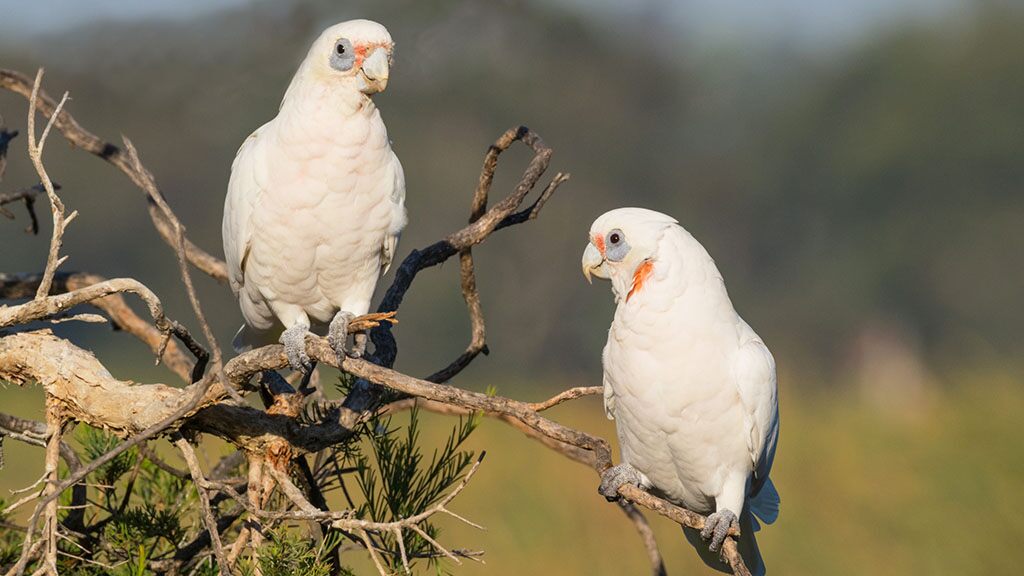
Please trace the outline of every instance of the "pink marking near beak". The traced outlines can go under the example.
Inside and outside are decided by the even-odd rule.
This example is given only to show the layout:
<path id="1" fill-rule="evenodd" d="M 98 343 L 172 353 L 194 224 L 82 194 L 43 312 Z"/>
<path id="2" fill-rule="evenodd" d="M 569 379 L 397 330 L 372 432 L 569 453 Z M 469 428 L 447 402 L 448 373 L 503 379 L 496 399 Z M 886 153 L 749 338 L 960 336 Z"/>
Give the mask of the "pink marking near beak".
<path id="1" fill-rule="evenodd" d="M 388 48 L 392 45 L 380 42 L 382 43 L 358 43 L 354 45 L 354 51 L 356 55 L 355 64 L 354 64 L 356 68 L 361 68 L 364 60 L 373 49 L 380 47 Z"/>

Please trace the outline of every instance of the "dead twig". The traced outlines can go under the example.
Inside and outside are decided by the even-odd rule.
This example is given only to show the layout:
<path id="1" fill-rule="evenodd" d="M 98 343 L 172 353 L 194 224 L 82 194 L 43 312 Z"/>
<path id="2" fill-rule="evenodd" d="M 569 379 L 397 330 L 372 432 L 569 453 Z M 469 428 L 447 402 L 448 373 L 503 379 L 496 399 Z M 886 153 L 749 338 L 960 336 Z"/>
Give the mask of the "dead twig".
<path id="1" fill-rule="evenodd" d="M 529 404 L 530 408 L 537 412 L 541 412 L 564 402 L 585 396 L 594 395 L 598 395 L 603 393 L 603 387 L 597 386 L 589 387 L 577 387 L 566 390 L 549 399 L 542 402 L 534 403 Z"/>
<path id="2" fill-rule="evenodd" d="M 109 318 L 115 330 L 121 330 L 135 337 L 147 346 L 156 357 L 157 364 L 162 362 L 186 383 L 194 381 L 198 378 L 193 372 L 197 362 L 189 358 L 176 341 L 167 339 L 167 333 L 137 315 L 119 292 L 106 296 L 83 302 L 104 312 Z M 32 297 L 43 278 L 39 273 L 11 274 L 0 272 L 0 300 L 13 300 Z M 107 279 L 97 275 L 79 272 L 62 273 L 56 272 L 50 293 L 61 294 L 104 283 Z M 189 351 L 201 361 L 209 356 L 184 328 L 171 320 L 169 326 L 177 339 L 181 340 Z"/>
<path id="3" fill-rule="evenodd" d="M 185 438 L 179 436 L 174 442 L 185 460 L 195 484 L 201 505 L 203 521 L 209 533 L 215 557 L 222 574 L 231 574 L 231 568 L 224 551 L 216 521 L 205 485 L 206 481 L 195 453 L 191 446 Z"/>
<path id="4" fill-rule="evenodd" d="M 470 225 L 421 250 L 413 250 L 401 263 L 378 308 L 379 313 L 398 310 L 416 275 L 424 269 L 438 265 L 458 253 L 469 249 L 483 242 L 496 230 L 527 219 L 518 219 L 516 211 L 547 169 L 553 152 L 538 135 L 524 125 L 505 132 L 490 149 L 475 193 Z M 486 206 L 487 196 L 493 177 L 497 155 L 517 141 L 521 141 L 534 151 L 534 155 L 514 190 L 491 208 L 478 215 Z M 388 326 L 381 326 L 370 333 L 376 349 L 373 360 L 384 366 L 392 366 L 397 355 L 397 346 Z M 429 380 L 445 381 L 457 375 L 477 355 L 465 353 L 447 367 L 432 375 Z M 468 293 L 467 304 L 470 308 L 471 318 L 475 315 L 482 328 L 482 313 L 473 305 L 475 284 L 469 290 L 463 285 L 464 298 Z M 569 176 L 559 173 L 545 189 L 541 196 L 551 196 Z M 349 403 L 351 407 L 360 409 L 376 400 L 361 392 L 358 402 Z M 538 212 L 543 205 L 539 200 L 528 212 Z M 471 267 L 467 276 L 472 277 Z M 480 339 L 484 335 L 481 328 Z"/>
<path id="5" fill-rule="evenodd" d="M 42 154 L 49 133 L 68 99 L 68 92 L 65 93 L 51 115 L 37 142 L 35 127 L 35 119 L 40 86 L 44 72 L 41 67 L 37 73 L 29 101 L 28 124 L 28 155 L 37 173 L 50 201 L 53 220 L 53 228 L 49 252 L 43 277 L 35 295 L 37 301 L 48 295 L 54 273 L 59 265 L 67 259 L 59 255 L 66 227 L 79 213 L 75 210 L 67 216 L 65 212 L 65 206 L 57 194 L 42 162 Z"/>
<path id="6" fill-rule="evenodd" d="M 383 522 L 353 518 L 350 510 L 338 512 L 323 511 L 313 506 L 290 480 L 285 473 L 271 466 L 264 467 L 264 471 L 272 477 L 285 495 L 299 510 L 269 511 L 253 506 L 251 498 L 244 498 L 227 485 L 214 482 L 205 482 L 206 487 L 223 491 L 245 507 L 251 515 L 268 520 L 287 520 L 328 521 L 336 528 L 357 534 L 369 532 L 384 533 L 405 530 L 414 531 L 455 562 L 462 563 L 457 557 L 423 532 L 419 525 L 435 514 L 446 514 L 479 529 L 483 528 L 450 511 L 448 506 L 465 488 L 478 469 L 486 453 L 482 453 L 459 482 L 439 501 L 417 514 L 389 522 Z M 367 541 L 371 555 L 374 553 L 372 545 Z"/>
<path id="7" fill-rule="evenodd" d="M 98 277 L 91 277 L 95 282 L 62 294 L 38 298 L 17 306 L 0 306 L 0 328 L 24 324 L 58 315 L 77 305 L 106 300 L 105 304 L 97 303 L 97 307 L 104 307 L 116 313 L 146 339 L 152 339 L 153 335 L 139 325 L 137 318 L 122 302 L 108 300 L 110 296 L 129 292 L 140 297 L 146 304 L 157 328 L 164 335 L 159 339 L 160 345 L 156 351 L 158 360 L 165 349 L 168 335 L 175 335 L 198 359 L 192 370 L 193 381 L 198 379 L 197 373 L 202 370 L 209 355 L 203 347 L 197 343 L 182 325 L 166 317 L 160 300 L 148 287 L 131 278 L 102 280 Z M 19 284 L 39 282 L 41 288 L 45 277 L 0 274 L 0 287 L 6 292 L 11 284 L 10 292 L 15 294 Z M 176 359 L 176 364 L 180 366 L 180 359 Z"/>
<path id="8" fill-rule="evenodd" d="M 144 176 L 136 171 L 124 150 L 112 143 L 102 139 L 82 127 L 66 110 L 54 121 L 54 125 L 71 145 L 82 149 L 110 163 L 127 176 L 131 181 L 144 190 Z M 184 245 L 187 260 L 199 269 L 219 282 L 227 284 L 226 266 L 223 261 L 204 251 L 186 239 Z M 29 99 L 33 91 L 33 82 L 26 76 L 16 71 L 0 69 L 0 87 Z M 149 213 L 155 227 L 165 242 L 174 248 L 178 242 L 171 225 L 159 208 L 152 197 L 147 196 L 149 207 Z M 52 118 L 58 105 L 43 90 L 38 90 L 36 108 L 44 117 Z"/>
<path id="9" fill-rule="evenodd" d="M 58 463 L 64 420 L 58 405 L 52 404 L 47 401 L 47 427 L 50 438 L 47 443 L 45 461 L 45 471 L 47 478 L 47 485 L 43 493 L 47 496 L 54 495 L 59 481 L 58 470 Z M 44 567 L 47 573 L 57 576 L 57 556 L 58 504 L 55 498 L 51 498 L 45 506 L 43 525 L 44 529 L 45 549 Z M 30 544 L 31 529 L 28 529 L 26 538 L 25 547 Z"/>
<path id="10" fill-rule="evenodd" d="M 36 196 L 46 193 L 45 187 L 41 184 L 32 186 L 4 194 L 0 194 L 0 214 L 10 219 L 15 219 L 15 214 L 2 206 L 16 202 L 23 202 L 30 219 L 30 223 L 25 231 L 34 235 L 38 234 L 39 230 L 39 221 L 34 209 Z M 60 190 L 61 186 L 56 183 L 52 183 L 54 190 Z"/>
<path id="11" fill-rule="evenodd" d="M 0 412 L 0 435 L 6 435 L 13 439 L 37 446 L 46 447 L 49 439 L 47 425 L 43 422 L 21 418 Z M 84 511 L 80 508 L 86 501 L 86 486 L 80 482 L 72 487 L 71 506 L 76 508 L 65 516 L 64 525 L 70 529 L 81 532 L 84 527 L 85 516 Z M 77 472 L 81 467 L 81 458 L 68 443 L 61 441 L 59 445 L 59 454 L 70 472 Z"/>
<path id="12" fill-rule="evenodd" d="M 131 165 L 139 178 L 138 183 L 146 192 L 148 197 L 157 204 L 165 219 L 170 225 L 174 233 L 175 244 L 173 244 L 179 263 L 179 272 L 195 315 L 207 342 L 213 362 L 213 371 L 226 391 L 238 402 L 242 402 L 240 395 L 232 388 L 226 385 L 222 372 L 223 361 L 218 343 L 206 319 L 191 279 L 186 250 L 184 228 L 163 197 L 156 185 L 153 177 L 141 163 L 136 149 L 128 139 L 124 137 L 124 142 Z M 192 374 L 195 382 L 202 372 Z"/>
<path id="13" fill-rule="evenodd" d="M 644 516 L 633 504 L 626 500 L 621 499 L 617 501 L 619 507 L 630 520 L 640 536 L 649 560 L 653 576 L 667 576 L 667 572 L 662 558 L 653 532 Z"/>

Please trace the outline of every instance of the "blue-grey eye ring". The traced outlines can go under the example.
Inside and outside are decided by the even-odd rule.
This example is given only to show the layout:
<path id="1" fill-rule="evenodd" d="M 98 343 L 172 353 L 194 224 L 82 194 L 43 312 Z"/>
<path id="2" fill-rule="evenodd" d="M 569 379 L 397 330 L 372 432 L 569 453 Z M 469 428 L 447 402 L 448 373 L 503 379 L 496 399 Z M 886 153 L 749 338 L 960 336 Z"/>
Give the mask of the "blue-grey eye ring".
<path id="1" fill-rule="evenodd" d="M 350 41 L 345 38 L 341 38 L 335 44 L 330 56 L 330 65 L 333 69 L 344 72 L 351 70 L 355 62 L 355 54 Z"/>

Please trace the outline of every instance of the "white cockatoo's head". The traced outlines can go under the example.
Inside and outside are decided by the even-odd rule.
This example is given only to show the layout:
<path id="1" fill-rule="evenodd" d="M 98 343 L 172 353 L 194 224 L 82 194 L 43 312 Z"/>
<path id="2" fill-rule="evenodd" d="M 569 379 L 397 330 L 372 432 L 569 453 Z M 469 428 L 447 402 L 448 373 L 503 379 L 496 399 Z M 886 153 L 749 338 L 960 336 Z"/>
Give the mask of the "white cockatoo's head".
<path id="1" fill-rule="evenodd" d="M 343 85 L 368 95 L 384 91 L 387 85 L 394 47 L 391 36 L 385 27 L 375 22 L 361 19 L 343 22 L 326 29 L 312 45 L 299 73 L 309 75 L 311 80 L 330 85 Z"/>
<path id="2" fill-rule="evenodd" d="M 611 280 L 615 292 L 619 299 L 628 299 L 630 295 L 639 290 L 652 272 L 657 256 L 659 240 L 666 227 L 677 226 L 677 220 L 659 212 L 641 208 L 620 208 L 605 213 L 595 220 L 590 229 L 589 242 L 582 256 L 582 268 L 587 280 L 591 282 L 591 276 Z"/>

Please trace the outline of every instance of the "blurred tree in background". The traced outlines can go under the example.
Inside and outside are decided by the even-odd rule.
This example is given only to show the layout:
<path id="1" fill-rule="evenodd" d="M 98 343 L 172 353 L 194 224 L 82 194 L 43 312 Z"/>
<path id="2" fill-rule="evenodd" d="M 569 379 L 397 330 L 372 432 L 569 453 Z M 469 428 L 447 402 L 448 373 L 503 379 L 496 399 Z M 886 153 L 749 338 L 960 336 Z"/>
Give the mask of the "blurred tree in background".
<path id="1" fill-rule="evenodd" d="M 608 208 L 628 204 L 644 205 L 676 215 L 716 256 L 740 307 L 781 351 L 784 368 L 820 375 L 822 384 L 860 365 L 866 340 L 889 337 L 917 362 L 934 366 L 1003 360 L 1021 348 L 1022 309 L 1014 304 L 1024 285 L 1021 183 L 1024 179 L 1024 62 L 1019 36 L 1024 17 L 1019 7 L 979 2 L 964 16 L 877 31 L 858 45 L 816 54 L 782 45 L 756 50 L 739 40 L 697 43 L 653 17 L 614 24 L 541 3 L 405 2 L 308 3 L 257 3 L 187 21 L 97 24 L 1 48 L 6 65 L 29 70 L 44 64 L 52 81 L 71 89 L 73 112 L 109 138 L 125 132 L 138 144 L 200 245 L 219 247 L 219 225 L 229 166 L 239 141 L 271 116 L 311 36 L 328 23 L 360 15 L 386 22 L 398 43 L 395 81 L 379 102 L 408 173 L 411 223 L 402 243 L 406 250 L 449 229 L 473 180 L 481 142 L 510 125 L 525 121 L 546 136 L 575 175 L 572 200 L 553 207 L 556 217 L 536 227 L 528 244 L 494 240 L 506 258 L 489 262 L 481 272 L 485 294 L 495 302 L 516 301 L 517 307 L 492 307 L 492 348 L 502 352 L 473 370 L 528 379 L 540 368 L 558 374 L 592 374 L 611 303 L 579 281 L 576 262 L 590 220 Z M 72 204 L 95 203 L 142 214 L 127 185 L 90 158 L 68 154 L 51 160 Z M 108 259 L 122 235 L 83 225 L 72 234 L 90 250 L 75 265 L 114 275 L 143 269 L 143 280 L 157 286 L 173 281 L 171 268 L 143 244 Z M 462 321 L 455 292 L 437 284 L 417 295 L 433 306 L 411 306 L 400 330 L 421 334 Z M 413 336 L 421 346 L 402 355 L 408 366 L 462 344 Z M 214 321 L 225 336 L 239 322 L 226 291 L 204 287 L 224 303 Z M 46 248 L 38 242 L 38 252 L 3 253 L 5 269 L 29 268 Z M 8 183 L 30 182 L 28 162 L 14 157 Z M 123 233 L 149 234 L 144 218 L 126 218 Z M 15 241 L 19 227 L 0 229 L 0 243 Z M 14 101 L 4 94 L 0 103 L 11 124 Z"/>

